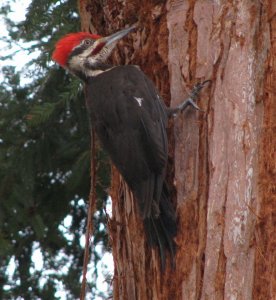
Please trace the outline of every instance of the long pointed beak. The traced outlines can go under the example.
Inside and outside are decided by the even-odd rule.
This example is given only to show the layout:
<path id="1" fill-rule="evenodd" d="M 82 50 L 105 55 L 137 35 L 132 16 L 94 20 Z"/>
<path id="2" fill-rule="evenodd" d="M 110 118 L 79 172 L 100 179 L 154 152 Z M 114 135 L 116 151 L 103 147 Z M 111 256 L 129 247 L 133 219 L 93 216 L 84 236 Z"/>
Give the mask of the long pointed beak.
<path id="1" fill-rule="evenodd" d="M 117 32 L 109 36 L 101 38 L 101 42 L 105 43 L 105 46 L 107 46 L 119 40 L 125 36 L 130 32 L 136 28 L 136 26 L 134 25 L 130 27 Z"/>

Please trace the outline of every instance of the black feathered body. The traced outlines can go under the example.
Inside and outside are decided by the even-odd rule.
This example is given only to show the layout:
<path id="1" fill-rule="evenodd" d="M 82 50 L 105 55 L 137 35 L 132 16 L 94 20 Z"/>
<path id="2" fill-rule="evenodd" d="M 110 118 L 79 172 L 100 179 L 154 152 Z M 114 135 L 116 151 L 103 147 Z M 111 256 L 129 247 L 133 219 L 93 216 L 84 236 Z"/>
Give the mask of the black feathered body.
<path id="1" fill-rule="evenodd" d="M 94 77 L 88 77 L 86 81 L 87 104 L 92 124 L 103 147 L 110 156 L 113 162 L 131 189 L 137 201 L 140 214 L 144 222 L 148 238 L 151 245 L 158 245 L 160 249 L 162 264 L 166 263 L 164 249 L 167 248 L 173 255 L 174 251 L 173 238 L 176 234 L 176 227 L 175 214 L 171 204 L 166 186 L 165 179 L 168 151 L 166 128 L 167 124 L 167 117 L 166 108 L 161 98 L 152 83 L 137 66 L 118 66 L 110 69 Z"/>

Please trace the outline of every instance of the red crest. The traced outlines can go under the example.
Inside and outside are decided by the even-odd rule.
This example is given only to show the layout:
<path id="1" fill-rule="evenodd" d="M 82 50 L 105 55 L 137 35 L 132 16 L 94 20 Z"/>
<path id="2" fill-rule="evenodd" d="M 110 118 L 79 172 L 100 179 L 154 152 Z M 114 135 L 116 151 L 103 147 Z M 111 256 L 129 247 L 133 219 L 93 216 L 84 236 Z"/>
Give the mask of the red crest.
<path id="1" fill-rule="evenodd" d="M 62 66 L 64 68 L 66 64 L 69 56 L 74 47 L 76 47 L 83 40 L 87 38 L 94 39 L 99 39 L 101 36 L 84 32 L 77 32 L 79 33 L 74 33 L 68 34 L 59 40 L 56 44 L 55 49 L 52 55 L 52 59 Z"/>

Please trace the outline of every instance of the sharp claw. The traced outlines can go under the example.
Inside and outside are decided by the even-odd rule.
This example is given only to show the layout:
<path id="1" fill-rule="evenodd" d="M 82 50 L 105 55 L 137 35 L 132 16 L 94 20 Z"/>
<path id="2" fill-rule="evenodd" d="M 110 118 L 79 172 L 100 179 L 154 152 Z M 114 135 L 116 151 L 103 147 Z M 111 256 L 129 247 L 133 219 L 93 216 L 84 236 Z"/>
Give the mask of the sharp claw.
<path id="1" fill-rule="evenodd" d="M 206 80 L 202 82 L 202 85 L 204 85 L 209 82 L 212 82 L 212 80 Z"/>
<path id="2" fill-rule="evenodd" d="M 190 95 L 190 97 L 192 100 L 196 100 L 201 90 L 205 85 L 207 83 L 211 82 L 211 80 L 206 80 L 201 83 L 198 83 L 194 86 Z"/>
<path id="3" fill-rule="evenodd" d="M 190 97 L 187 101 L 187 104 L 190 105 L 197 110 L 198 110 L 202 112 L 204 112 L 204 110 L 200 109 L 200 108 Z M 182 109 L 182 110 L 183 111 L 185 108 Z"/>
<path id="4" fill-rule="evenodd" d="M 198 90 L 196 89 L 200 90 L 208 83 L 212 81 L 210 80 L 206 80 L 201 83 L 197 83 L 194 88 L 194 90 Z"/>

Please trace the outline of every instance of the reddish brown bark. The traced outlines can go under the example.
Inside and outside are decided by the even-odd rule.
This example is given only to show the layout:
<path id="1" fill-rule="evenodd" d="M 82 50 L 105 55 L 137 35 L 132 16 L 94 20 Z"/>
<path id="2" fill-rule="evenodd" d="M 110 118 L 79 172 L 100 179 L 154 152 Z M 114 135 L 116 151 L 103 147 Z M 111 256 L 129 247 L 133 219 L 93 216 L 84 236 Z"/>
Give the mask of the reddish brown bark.
<path id="1" fill-rule="evenodd" d="M 275 298 L 276 294 L 276 210 L 275 206 L 276 202 L 276 134 L 275 136 L 276 128 L 276 2 L 271 1 L 269 5 L 269 12 L 268 16 L 271 46 L 268 57 L 266 68 L 266 74 L 264 84 L 264 92 L 263 103 L 264 107 L 263 126 L 259 155 L 259 205 L 258 222 L 255 231 L 255 246 L 256 250 L 255 267 L 256 272 L 254 280 L 254 299 L 262 300 Z"/>
<path id="2" fill-rule="evenodd" d="M 275 203 L 275 129 L 276 113 L 275 88 L 276 84 L 275 43 L 275 5 L 272 1 L 193 1 L 173 0 L 165 1 L 111 0 L 107 2 L 82 0 L 80 6 L 86 30 L 96 28 L 99 34 L 108 34 L 139 21 L 139 28 L 120 44 L 112 59 L 116 63 L 126 63 L 137 64 L 151 77 L 167 104 L 174 106 L 182 101 L 193 84 L 204 79 L 213 79 L 212 85 L 204 90 L 199 104 L 207 113 L 196 113 L 190 110 L 175 119 L 169 131 L 170 145 L 169 162 L 174 161 L 174 165 L 169 164 L 168 179 L 177 194 L 171 196 L 177 207 L 179 232 L 176 240 L 178 247 L 175 272 L 168 267 L 164 275 L 160 270 L 158 253 L 148 248 L 144 235 L 143 227 L 131 194 L 114 168 L 111 192 L 113 203 L 113 215 L 109 228 L 115 264 L 114 287 L 114 299 L 271 299 L 276 296 L 275 268 L 276 264 Z"/>

